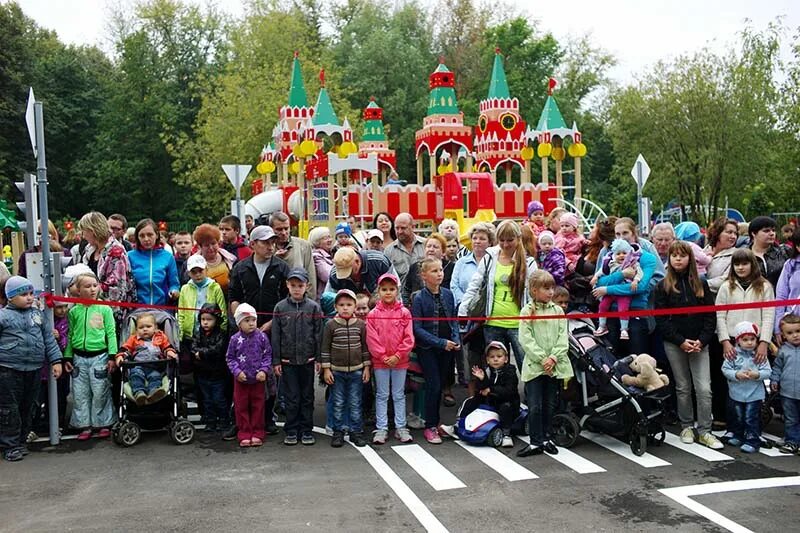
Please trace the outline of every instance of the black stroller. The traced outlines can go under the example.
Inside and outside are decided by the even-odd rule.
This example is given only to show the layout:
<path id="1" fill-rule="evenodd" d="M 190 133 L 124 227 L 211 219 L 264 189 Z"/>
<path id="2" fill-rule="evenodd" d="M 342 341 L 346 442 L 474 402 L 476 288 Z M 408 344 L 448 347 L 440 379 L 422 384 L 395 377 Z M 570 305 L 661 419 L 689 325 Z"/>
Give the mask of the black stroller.
<path id="1" fill-rule="evenodd" d="M 119 405 L 119 420 L 112 428 L 112 436 L 115 443 L 126 447 L 135 445 L 140 440 L 142 431 L 155 431 L 168 430 L 172 441 L 179 445 L 187 444 L 193 441 L 195 434 L 195 426 L 186 418 L 187 410 L 181 398 L 179 383 L 178 360 L 165 359 L 159 361 L 142 363 L 130 361 L 123 362 L 121 366 L 122 380 L 121 395 Z M 164 373 L 162 387 L 167 394 L 157 402 L 141 406 L 136 403 L 129 383 L 130 371 L 134 366 L 145 365 L 163 365 Z M 121 339 L 127 339 L 136 329 L 137 318 L 145 313 L 154 315 L 159 329 L 166 334 L 171 344 L 177 351 L 180 335 L 176 319 L 173 315 L 160 310 L 136 309 L 129 314 L 122 328 Z"/>
<path id="2" fill-rule="evenodd" d="M 663 424 L 663 402 L 670 396 L 666 388 L 660 389 L 647 393 L 641 389 L 624 385 L 621 381 L 621 375 L 631 373 L 627 365 L 631 358 L 617 360 L 608 345 L 593 335 L 594 326 L 591 322 L 569 319 L 569 355 L 576 377 L 562 396 L 566 409 L 553 417 L 551 430 L 555 444 L 568 448 L 575 444 L 582 429 L 618 436 L 628 442 L 633 453 L 640 456 L 645 453 L 649 444 L 663 442 L 666 436 Z"/>

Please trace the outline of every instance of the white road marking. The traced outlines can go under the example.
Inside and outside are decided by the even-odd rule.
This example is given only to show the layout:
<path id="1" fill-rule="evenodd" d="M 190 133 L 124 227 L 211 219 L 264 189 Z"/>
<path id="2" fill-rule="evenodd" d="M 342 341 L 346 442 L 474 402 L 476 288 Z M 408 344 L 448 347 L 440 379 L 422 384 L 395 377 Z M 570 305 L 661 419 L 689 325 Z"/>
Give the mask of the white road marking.
<path id="1" fill-rule="evenodd" d="M 432 487 L 437 491 L 454 489 L 467 487 L 463 482 L 456 477 L 432 456 L 420 446 L 416 444 L 404 445 L 392 446 L 393 450 Z"/>
<path id="2" fill-rule="evenodd" d="M 646 468 L 650 468 L 670 465 L 670 463 L 648 453 L 645 453 L 641 456 L 634 455 L 629 445 L 615 438 L 602 434 L 586 431 L 584 431 L 580 434 L 585 438 L 621 456 Z"/>
<path id="3" fill-rule="evenodd" d="M 698 443 L 686 444 L 681 441 L 679 436 L 669 432 L 665 432 L 665 443 L 669 445 L 708 461 L 727 461 L 734 460 L 734 458 L 720 452 L 707 447 Z"/>
<path id="4" fill-rule="evenodd" d="M 663 494 L 719 526 L 735 533 L 753 533 L 752 531 L 705 506 L 691 499 L 691 497 L 696 496 L 736 491 L 793 486 L 800 485 L 800 476 L 766 478 L 703 484 L 663 489 L 658 490 Z"/>
<path id="5" fill-rule="evenodd" d="M 566 448 L 561 447 L 557 447 L 559 451 L 558 455 L 543 454 L 561 463 L 579 474 L 598 473 L 607 471 L 604 468 L 586 459 L 574 452 Z M 528 444 L 530 440 L 528 436 L 518 436 L 519 439 Z"/>
<path id="6" fill-rule="evenodd" d="M 509 481 L 515 481 L 537 479 L 537 475 L 531 471 L 512 460 L 508 456 L 496 449 L 488 446 L 472 446 L 459 440 L 455 443 L 487 466 L 497 472 Z"/>

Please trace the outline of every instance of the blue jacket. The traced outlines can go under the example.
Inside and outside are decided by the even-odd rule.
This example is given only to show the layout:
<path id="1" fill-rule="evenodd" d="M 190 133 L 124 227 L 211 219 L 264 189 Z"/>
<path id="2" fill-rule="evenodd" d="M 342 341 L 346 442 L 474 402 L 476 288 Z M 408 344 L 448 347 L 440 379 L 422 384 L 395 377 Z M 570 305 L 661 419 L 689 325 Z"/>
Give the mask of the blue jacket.
<path id="1" fill-rule="evenodd" d="M 734 360 L 725 360 L 722 366 L 722 372 L 728 381 L 729 396 L 733 401 L 748 403 L 765 399 L 765 393 L 764 380 L 770 377 L 770 367 L 768 361 L 765 361 L 759 365 L 753 359 L 754 354 L 753 351 L 745 351 L 737 346 Z M 749 370 L 755 370 L 759 372 L 759 380 L 738 380 L 735 375 L 738 371 L 746 371 Z"/>
<path id="2" fill-rule="evenodd" d="M 793 346 L 787 342 L 784 342 L 779 351 L 777 357 L 774 362 L 770 378 L 771 382 L 780 384 L 780 394 L 785 397 L 800 400 L 800 346 Z"/>
<path id="3" fill-rule="evenodd" d="M 659 265 L 663 266 L 658 257 L 642 249 L 639 263 L 643 272 L 643 276 L 635 292 L 631 291 L 631 284 L 625 282 L 623 273 L 619 271 L 600 277 L 597 284 L 598 287 L 607 287 L 607 291 L 609 295 L 622 296 L 632 296 L 630 308 L 640 310 L 649 308 L 649 295 L 652 288 L 651 281 Z"/>
<path id="4" fill-rule="evenodd" d="M 438 337 L 438 321 L 428 320 L 414 320 L 413 327 L 416 349 L 439 349 L 443 350 L 446 346 L 447 339 L 459 344 L 458 322 L 454 320 L 448 321 L 450 335 L 448 339 Z M 430 318 L 435 317 L 436 307 L 434 296 L 427 287 L 413 294 L 411 311 L 413 317 L 423 317 Z M 440 287 L 440 295 L 446 318 L 452 318 L 456 317 L 454 300 L 452 292 L 448 289 Z"/>
<path id="5" fill-rule="evenodd" d="M 134 249 L 127 253 L 136 285 L 138 303 L 154 305 L 167 305 L 169 301 L 169 292 L 180 290 L 177 268 L 174 256 L 162 248 L 150 250 L 142 250 Z"/>
<path id="6" fill-rule="evenodd" d="M 44 365 L 46 360 L 53 364 L 61 361 L 62 354 L 54 338 L 52 325 L 47 320 L 45 314 L 34 308 L 20 309 L 9 303 L 6 308 L 0 309 L 0 366 L 20 371 L 34 371 L 39 369 Z"/>

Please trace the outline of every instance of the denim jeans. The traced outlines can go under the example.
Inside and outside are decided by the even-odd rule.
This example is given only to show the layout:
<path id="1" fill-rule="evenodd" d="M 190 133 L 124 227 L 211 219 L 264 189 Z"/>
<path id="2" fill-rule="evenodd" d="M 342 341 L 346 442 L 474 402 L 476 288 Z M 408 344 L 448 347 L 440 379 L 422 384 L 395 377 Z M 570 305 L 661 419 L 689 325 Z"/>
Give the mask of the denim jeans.
<path id="1" fill-rule="evenodd" d="M 484 326 L 484 338 L 487 345 L 493 341 L 498 341 L 503 343 L 513 354 L 518 372 L 521 372 L 522 364 L 524 357 L 524 352 L 518 340 L 518 328 L 505 328 L 493 326 Z"/>
<path id="2" fill-rule="evenodd" d="M 550 439 L 550 431 L 551 421 L 556 409 L 558 390 L 560 379 L 545 375 L 541 375 L 525 383 L 525 392 L 527 404 L 529 409 L 528 418 L 530 445 L 540 446 L 546 441 Z"/>
<path id="3" fill-rule="evenodd" d="M 92 357 L 75 356 L 73 363 L 72 381 L 73 399 L 73 409 L 70 422 L 71 426 L 78 429 L 110 427 L 116 419 L 112 398 L 110 377 L 107 368 L 108 357 L 105 353 Z"/>
<path id="4" fill-rule="evenodd" d="M 334 382 L 331 396 L 333 399 L 334 425 L 333 427 L 334 431 L 343 431 L 344 425 L 344 413 L 347 412 L 349 416 L 349 429 L 351 433 L 361 433 L 363 429 L 362 426 L 361 412 L 362 394 L 363 388 L 362 384 L 363 370 L 358 370 L 350 372 L 338 371 L 333 371 Z"/>
<path id="5" fill-rule="evenodd" d="M 405 385 L 407 369 L 375 368 L 374 373 L 376 388 L 376 403 L 375 407 L 376 417 L 376 429 L 385 431 L 388 430 L 388 403 L 390 392 L 394 408 L 394 421 L 396 429 L 406 427 L 406 410 Z"/>
<path id="6" fill-rule="evenodd" d="M 227 401 L 225 395 L 225 381 L 221 379 L 215 379 L 195 375 L 196 381 L 204 399 L 203 410 L 203 416 L 208 424 L 213 425 L 227 423 L 228 417 Z"/>
<path id="7" fill-rule="evenodd" d="M 698 433 L 702 435 L 710 431 L 712 419 L 711 408 L 711 385 L 709 356 L 707 347 L 696 353 L 687 353 L 674 344 L 666 342 L 664 346 L 675 381 L 678 417 L 683 428 L 691 427 L 696 419 Z M 695 417 L 692 398 L 693 390 L 697 408 Z"/>
<path id="8" fill-rule="evenodd" d="M 164 374 L 158 369 L 144 365 L 132 367 L 129 373 L 129 380 L 132 392 L 136 394 L 139 392 L 144 392 L 149 395 L 156 390 L 161 387 Z"/>
<path id="9" fill-rule="evenodd" d="M 0 366 L 0 450 L 10 450 L 22 448 L 26 443 L 27 436 L 31 428 L 31 424 L 41 383 L 40 376 L 40 370 L 28 371 L 20 371 Z"/>
<path id="10" fill-rule="evenodd" d="M 781 396 L 785 428 L 784 442 L 791 442 L 800 445 L 800 399 L 789 398 Z"/>
<path id="11" fill-rule="evenodd" d="M 762 404 L 761 400 L 749 402 L 741 402 L 729 399 L 733 418 L 729 420 L 728 431 L 732 432 L 734 436 L 743 442 L 756 448 L 760 448 L 760 437 L 761 433 L 760 420 L 760 412 Z"/>

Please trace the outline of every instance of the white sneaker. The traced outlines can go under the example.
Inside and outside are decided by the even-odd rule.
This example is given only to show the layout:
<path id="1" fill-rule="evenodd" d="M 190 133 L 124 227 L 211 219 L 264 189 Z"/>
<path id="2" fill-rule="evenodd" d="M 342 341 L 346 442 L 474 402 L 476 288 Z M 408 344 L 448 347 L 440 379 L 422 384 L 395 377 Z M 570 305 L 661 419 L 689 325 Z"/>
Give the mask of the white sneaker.
<path id="1" fill-rule="evenodd" d="M 682 443 L 687 444 L 691 444 L 695 442 L 695 436 L 693 428 L 687 427 L 682 430 L 680 434 L 680 439 Z"/>
<path id="2" fill-rule="evenodd" d="M 409 431 L 407 427 L 397 428 L 394 434 L 396 439 L 403 443 L 409 443 L 413 441 L 413 438 Z"/>
<path id="3" fill-rule="evenodd" d="M 374 435 L 372 440 L 373 444 L 381 445 L 386 443 L 388 436 L 388 431 L 379 429 L 374 431 Z"/>
<path id="4" fill-rule="evenodd" d="M 502 442 L 501 447 L 508 448 L 512 448 L 513 446 L 513 440 L 510 436 L 506 435 L 505 437 L 504 435 Z"/>
<path id="5" fill-rule="evenodd" d="M 425 421 L 420 417 L 414 413 L 410 413 L 407 417 L 407 427 L 414 429 L 425 429 Z"/>
<path id="6" fill-rule="evenodd" d="M 699 443 L 704 445 L 711 449 L 716 450 L 724 449 L 724 444 L 715 436 L 709 432 L 703 434 L 699 436 L 698 441 Z"/>

